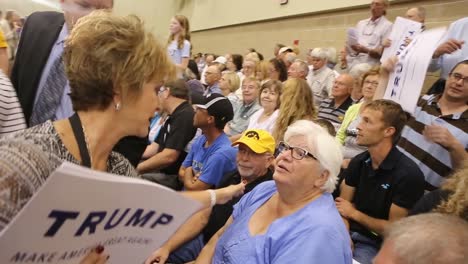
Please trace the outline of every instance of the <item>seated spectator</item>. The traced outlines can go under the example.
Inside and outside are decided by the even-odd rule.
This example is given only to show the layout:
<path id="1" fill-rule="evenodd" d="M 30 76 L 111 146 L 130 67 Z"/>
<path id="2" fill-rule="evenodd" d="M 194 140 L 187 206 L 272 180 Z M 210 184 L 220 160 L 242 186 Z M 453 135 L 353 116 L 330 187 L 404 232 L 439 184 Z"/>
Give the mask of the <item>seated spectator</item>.
<path id="1" fill-rule="evenodd" d="M 220 71 L 222 72 L 227 69 L 226 68 L 227 59 L 223 56 L 219 56 L 213 61 L 212 65 L 217 65 Z"/>
<path id="2" fill-rule="evenodd" d="M 0 69 L 0 137 L 11 133 L 25 129 L 27 127 L 23 112 L 17 96 L 16 92 L 11 83 L 8 77 Z"/>
<path id="3" fill-rule="evenodd" d="M 231 54 L 230 58 L 227 61 L 227 65 L 226 63 L 227 69 L 228 70 L 234 72 L 238 74 L 240 79 L 242 75 L 241 71 L 243 63 L 243 56 L 239 54 Z"/>
<path id="4" fill-rule="evenodd" d="M 153 253 L 151 257 L 147 259 L 147 264 L 157 261 L 160 263 L 167 261 L 171 263 L 185 263 L 196 259 L 203 247 L 220 228 L 221 229 L 232 213 L 233 207 L 240 199 L 240 196 L 223 205 L 216 205 L 211 210 L 207 209 L 195 214 L 160 248 Z M 231 173 L 225 174 L 221 180 L 220 187 L 224 187 L 233 184 L 239 184 L 241 181 L 246 183 L 244 195 L 253 190 L 253 188 L 263 182 L 271 180 L 273 172 L 270 168 L 274 158 L 275 142 L 271 135 L 263 130 L 254 129 L 252 130 L 247 130 L 239 140 L 233 143 L 233 145 L 238 145 L 239 149 L 236 160 L 237 166 L 237 170 Z"/>
<path id="5" fill-rule="evenodd" d="M 258 98 L 260 86 L 259 82 L 253 77 L 247 77 L 243 80 L 242 87 L 242 99 L 235 108 L 234 116 L 230 122 L 228 122 L 224 130 L 225 132 L 230 138 L 232 142 L 238 139 L 241 135 L 247 128 L 249 123 L 250 117 L 261 108 L 258 101 Z"/>
<path id="6" fill-rule="evenodd" d="M 206 72 L 208 69 L 208 68 L 212 63 L 215 59 L 215 55 L 213 54 L 208 54 L 208 53 L 204 55 L 204 61 L 202 60 L 204 66 L 202 70 L 201 71 L 201 79 L 200 81 L 204 84 L 206 84 L 205 78 Z"/>
<path id="7" fill-rule="evenodd" d="M 282 46 L 284 47 L 281 47 L 278 51 L 277 57 L 276 58 L 283 61 L 284 57 L 289 53 L 294 51 L 293 50 L 291 47 L 287 46 Z"/>
<path id="8" fill-rule="evenodd" d="M 236 149 L 232 148 L 229 139 L 223 131 L 224 126 L 233 118 L 233 112 L 231 104 L 227 98 L 219 94 L 213 94 L 206 98 L 204 104 L 200 104 L 194 105 L 196 110 L 194 116 L 193 125 L 201 129 L 203 133 L 193 144 L 191 149 L 181 166 L 179 172 L 180 181 L 183 183 L 185 190 L 204 190 L 219 186 L 220 180 L 224 174 L 235 170 L 235 161 Z"/>
<path id="9" fill-rule="evenodd" d="M 466 249 L 468 238 L 468 223 L 457 217 L 434 213 L 420 215 L 404 218 L 392 224 L 385 232 L 385 240 L 381 249 L 373 262 L 375 264 L 417 264 L 421 263 L 444 264 L 448 263 L 453 264 L 465 264 L 468 258 L 468 252 Z"/>
<path id="10" fill-rule="evenodd" d="M 0 163 L 9 165 L 0 167 L 0 184 L 2 191 L 0 198 L 0 232 L 13 219 L 45 182 L 51 173 L 65 161 L 88 167 L 92 169 L 135 178 L 137 173 L 129 161 L 120 154 L 111 150 L 122 137 L 130 135 L 145 137 L 148 132 L 148 121 L 158 106 L 158 102 L 155 89 L 159 89 L 163 80 L 171 80 L 175 75 L 175 68 L 163 47 L 157 42 L 152 34 L 145 31 L 143 22 L 135 16 L 120 17 L 104 11 L 95 11 L 77 22 L 66 41 L 64 53 L 64 62 L 71 89 L 71 99 L 76 113 L 69 119 L 49 121 L 34 127 L 0 138 Z M 238 185 L 216 190 L 216 203 L 225 203 L 235 195 L 242 193 L 243 185 Z M 189 192 L 182 194 L 202 203 L 204 208 L 209 206 L 213 195 L 208 192 Z M 71 190 L 74 186 L 62 186 Z"/>
<path id="11" fill-rule="evenodd" d="M 274 50 L 274 56 L 277 57 L 281 48 L 285 47 L 285 45 L 278 43 L 276 45 L 275 43 Z"/>
<path id="12" fill-rule="evenodd" d="M 188 63 L 187 70 L 189 70 L 185 72 L 190 72 L 194 75 L 187 79 L 193 79 L 200 80 L 200 71 L 199 73 L 197 62 L 196 64 L 195 60 L 190 59 Z"/>
<path id="13" fill-rule="evenodd" d="M 442 213 L 455 215 L 468 221 L 468 201 L 467 197 L 468 183 L 466 179 L 468 174 L 468 160 L 465 160 L 462 168 L 456 171 L 446 180 L 440 188 L 425 194 L 415 205 L 411 210 L 410 215 L 425 213 L 432 211 Z"/>
<path id="14" fill-rule="evenodd" d="M 282 84 L 280 81 L 270 80 L 261 86 L 260 91 L 259 101 L 261 108 L 251 116 L 248 125 L 248 129 L 262 129 L 272 133 L 275 125 L 276 120 L 279 114 L 280 99 L 282 92 Z"/>
<path id="15" fill-rule="evenodd" d="M 286 52 L 282 60 L 286 66 L 287 70 L 292 65 L 297 58 L 297 54 L 294 52 Z"/>
<path id="16" fill-rule="evenodd" d="M 349 239 L 346 229 L 334 205 L 331 193 L 335 187 L 336 178 L 342 159 L 339 147 L 334 140 L 324 129 L 310 121 L 302 120 L 290 126 L 285 134 L 285 142 L 280 142 L 278 148 L 279 154 L 276 160 L 275 171 L 272 176 L 274 180 L 262 183 L 249 193 L 243 196 L 235 206 L 232 214 L 222 229 L 215 234 L 204 248 L 197 259 L 201 263 L 255 263 L 259 260 L 265 263 L 311 263 L 318 261 L 325 263 L 352 263 Z M 325 244 L 324 241 L 333 241 Z"/>
<path id="17" fill-rule="evenodd" d="M 339 129 L 344 118 L 345 113 L 348 109 L 353 103 L 353 101 L 350 96 L 352 90 L 354 85 L 354 79 L 350 75 L 346 74 L 340 74 L 335 80 L 331 93 L 332 98 L 330 98 L 323 100 L 319 107 L 318 118 L 329 120 L 335 128 L 335 131 Z"/>
<path id="18" fill-rule="evenodd" d="M 398 144 L 400 150 L 414 161 L 420 167 L 424 174 L 426 182 L 426 190 L 432 190 L 439 187 L 443 181 L 454 169 L 462 164 L 463 160 L 468 159 L 466 149 L 468 149 L 468 125 L 467 121 L 468 117 L 468 60 L 456 64 L 449 74 L 443 93 L 422 96 L 419 101 L 413 116 L 409 121 L 403 130 L 401 138 Z"/>
<path id="19" fill-rule="evenodd" d="M 366 146 L 361 146 L 356 142 L 357 138 L 357 126 L 361 121 L 360 113 L 362 112 L 363 106 L 372 101 L 376 90 L 379 84 L 380 68 L 376 67 L 364 74 L 363 78 L 362 87 L 363 98 L 360 103 L 350 106 L 346 112 L 340 128 L 339 129 L 336 138 L 339 143 L 343 145 L 343 151 L 344 161 L 343 168 L 346 168 L 351 158 L 352 158 L 366 150 Z"/>
<path id="20" fill-rule="evenodd" d="M 245 78 L 251 77 L 255 78 L 257 64 L 259 60 L 247 57 L 244 60 L 241 72 L 242 72 L 242 76 L 240 78 L 240 84 L 239 89 L 236 90 L 236 94 L 242 101 L 242 85 Z"/>
<path id="21" fill-rule="evenodd" d="M 340 51 L 339 60 L 337 64 L 335 65 L 334 70 L 340 74 L 349 72 L 349 70 L 346 59 L 347 51 L 346 47 L 343 47 Z"/>
<path id="22" fill-rule="evenodd" d="M 336 131 L 333 125 L 330 121 L 323 119 L 317 118 L 314 122 L 327 130 L 330 135 L 334 137 L 336 136 Z"/>
<path id="23" fill-rule="evenodd" d="M 313 68 L 313 74 L 311 79 L 306 80 L 311 88 L 314 95 L 314 103 L 318 106 L 325 99 L 330 98 L 331 91 L 335 78 L 335 73 L 329 68 L 327 66 L 328 55 L 325 49 L 321 48 L 316 48 L 311 51 L 311 60 Z"/>
<path id="24" fill-rule="evenodd" d="M 352 159 L 345 173 L 345 180 L 342 184 L 340 197 L 336 198 L 336 205 L 350 232 L 354 247 L 353 256 L 355 260 L 362 264 L 370 263 L 379 250 L 384 230 L 388 224 L 406 216 L 408 212 L 423 194 L 424 190 L 424 178 L 421 171 L 414 162 L 398 150 L 394 144 L 398 137 L 406 121 L 406 115 L 400 105 L 392 101 L 386 100 L 376 100 L 364 106 L 361 114 L 362 120 L 357 127 L 358 131 L 357 144 L 368 147 L 368 150 Z"/>
<path id="25" fill-rule="evenodd" d="M 284 61 L 274 58 L 269 61 L 270 62 L 269 71 L 269 79 L 272 80 L 278 80 L 282 82 L 286 81 L 288 76 L 286 65 L 282 62 Z"/>
<path id="26" fill-rule="evenodd" d="M 255 75 L 257 80 L 262 84 L 267 81 L 269 80 L 269 64 L 271 64 L 267 61 L 263 61 L 262 59 L 257 65 L 256 69 L 256 73 Z"/>
<path id="27" fill-rule="evenodd" d="M 306 80 L 294 78 L 286 81 L 283 85 L 283 91 L 280 100 L 281 103 L 277 120 L 273 131 L 273 135 L 276 141 L 281 141 L 288 126 L 294 122 L 302 119 L 311 120 L 315 120 L 317 114 L 315 106 L 313 102 L 313 94 Z"/>
<path id="28" fill-rule="evenodd" d="M 355 65 L 353 67 L 349 69 L 349 74 L 354 78 L 355 82 L 353 89 L 351 93 L 351 97 L 355 103 L 359 102 L 362 98 L 363 96 L 362 91 L 362 87 L 363 75 L 372 69 L 371 65 L 366 63 L 363 63 Z"/>
<path id="29" fill-rule="evenodd" d="M 307 74 L 308 76 L 309 68 L 307 64 L 307 63 L 301 60 L 297 60 L 289 67 L 288 72 L 288 78 L 295 78 L 306 79 Z"/>
<path id="30" fill-rule="evenodd" d="M 176 190 L 180 190 L 182 186 L 178 179 L 178 171 L 187 154 L 185 151 L 187 144 L 191 141 L 195 134 L 196 130 L 193 125 L 194 111 L 189 101 L 189 92 L 188 88 L 183 80 L 180 79 L 173 82 L 168 82 L 158 90 L 158 95 L 162 110 L 168 114 L 168 116 L 162 128 L 154 142 L 156 146 L 156 153 L 146 160 L 140 163 L 137 167 L 137 171 L 142 174 L 142 178 L 167 186 Z"/>
<path id="31" fill-rule="evenodd" d="M 222 93 L 219 86 L 219 81 L 221 78 L 221 72 L 220 68 L 212 63 L 213 65 L 209 66 L 204 74 L 205 78 L 205 83 L 206 81 L 207 86 L 204 92 L 204 96 L 208 96 L 214 93 L 221 94 L 223 94 Z"/>
<path id="32" fill-rule="evenodd" d="M 240 100 L 240 99 L 235 93 L 235 92 L 238 88 L 240 85 L 240 79 L 238 75 L 234 72 L 228 72 L 223 72 L 219 84 L 222 94 L 223 95 L 229 99 L 233 107 L 234 113 L 237 107 Z"/>

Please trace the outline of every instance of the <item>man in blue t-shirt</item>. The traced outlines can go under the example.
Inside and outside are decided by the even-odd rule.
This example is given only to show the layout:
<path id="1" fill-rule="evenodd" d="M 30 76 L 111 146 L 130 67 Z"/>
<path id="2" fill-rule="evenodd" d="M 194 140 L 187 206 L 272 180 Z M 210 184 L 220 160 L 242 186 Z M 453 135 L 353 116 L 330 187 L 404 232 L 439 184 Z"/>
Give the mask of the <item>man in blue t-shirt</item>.
<path id="1" fill-rule="evenodd" d="M 237 150 L 232 147 L 229 138 L 224 134 L 223 129 L 226 123 L 230 121 L 233 117 L 233 111 L 232 106 L 227 98 L 219 94 L 212 94 L 206 98 L 204 104 L 195 105 L 194 126 L 200 128 L 203 133 L 193 144 L 191 149 L 181 166 L 179 172 L 179 176 L 184 185 L 184 189 L 189 190 L 203 190 L 218 186 L 222 177 L 225 173 L 236 170 L 236 156 Z"/>

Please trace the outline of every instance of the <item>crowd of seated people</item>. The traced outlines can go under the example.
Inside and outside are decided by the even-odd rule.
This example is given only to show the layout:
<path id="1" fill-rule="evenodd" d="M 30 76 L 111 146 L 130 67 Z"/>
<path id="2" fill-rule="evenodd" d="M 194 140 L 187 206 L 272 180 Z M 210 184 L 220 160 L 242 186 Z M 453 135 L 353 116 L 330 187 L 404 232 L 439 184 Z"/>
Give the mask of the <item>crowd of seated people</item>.
<path id="1" fill-rule="evenodd" d="M 468 137 L 468 18 L 453 22 L 433 54 L 429 70 L 442 69 L 440 79 L 427 94 L 421 94 L 414 113 L 406 113 L 397 102 L 382 99 L 389 77 L 395 66 L 395 57 L 380 65 L 382 51 L 392 43 L 388 38 L 393 25 L 385 16 L 389 4 L 387 0 L 371 0 L 370 18 L 359 21 L 356 26 L 360 44 L 343 45 L 338 61 L 333 47 L 313 47 L 301 61 L 296 47 L 275 44 L 270 58 L 251 48 L 243 55 L 231 53 L 220 56 L 210 53 L 191 54 L 190 24 L 186 17 L 177 14 L 170 21 L 170 35 L 166 46 L 161 45 L 136 16 L 123 17 L 93 9 L 112 8 L 113 0 L 101 0 L 79 16 L 69 12 L 32 13 L 24 25 L 16 57 L 9 78 L 0 71 L 0 164 L 11 164 L 0 168 L 0 185 L 11 189 L 11 195 L 0 195 L 0 230 L 4 228 L 41 186 L 54 169 L 65 161 L 123 176 L 137 177 L 163 185 L 202 202 L 205 208 L 196 213 L 147 259 L 146 263 L 307 263 L 319 262 L 328 263 L 381 263 L 408 263 L 409 250 L 403 250 L 404 241 L 413 239 L 402 234 L 412 229 L 422 242 L 425 237 L 416 224 L 452 232 L 448 223 L 459 223 L 460 231 L 450 243 L 454 247 L 442 246 L 426 262 L 454 252 L 453 263 L 461 263 L 459 240 L 467 241 L 468 198 L 466 188 Z M 100 247 L 89 253 L 82 263 L 103 263 L 108 254 Z M 29 196 L 20 203 L 14 203 L 16 181 L 22 183 Z M 424 21 L 424 7 L 407 9 L 406 17 Z M 219 204 L 210 208 L 210 190 L 216 190 Z M 14 104 L 14 111 L 5 112 L 4 103 Z M 27 63 L 33 53 L 41 63 Z M 409 243 L 414 251 L 427 252 L 413 243 Z M 50 34 L 39 34 L 47 26 Z M 52 24 L 37 23 L 44 19 Z"/>

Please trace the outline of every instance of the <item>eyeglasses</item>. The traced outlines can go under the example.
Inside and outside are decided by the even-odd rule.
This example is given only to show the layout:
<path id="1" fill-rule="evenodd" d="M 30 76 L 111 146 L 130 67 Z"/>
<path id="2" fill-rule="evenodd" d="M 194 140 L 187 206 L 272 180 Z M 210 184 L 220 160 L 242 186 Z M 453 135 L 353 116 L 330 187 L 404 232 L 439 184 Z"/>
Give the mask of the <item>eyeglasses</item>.
<path id="1" fill-rule="evenodd" d="M 287 151 L 291 150 L 291 157 L 297 160 L 301 160 L 307 156 L 314 159 L 315 160 L 317 160 L 317 158 L 306 150 L 299 147 L 292 147 L 282 141 L 280 141 L 280 142 L 277 149 L 278 154 Z"/>
<path id="2" fill-rule="evenodd" d="M 372 87 L 377 87 L 379 84 L 379 82 L 375 81 L 370 81 L 366 80 L 365 82 L 364 80 L 364 84 L 368 84 L 374 86 Z"/>
<path id="3" fill-rule="evenodd" d="M 464 85 L 467 86 L 468 86 L 468 76 L 464 76 L 458 73 L 452 73 L 449 75 L 455 82 L 459 82 L 457 81 L 463 80 Z"/>

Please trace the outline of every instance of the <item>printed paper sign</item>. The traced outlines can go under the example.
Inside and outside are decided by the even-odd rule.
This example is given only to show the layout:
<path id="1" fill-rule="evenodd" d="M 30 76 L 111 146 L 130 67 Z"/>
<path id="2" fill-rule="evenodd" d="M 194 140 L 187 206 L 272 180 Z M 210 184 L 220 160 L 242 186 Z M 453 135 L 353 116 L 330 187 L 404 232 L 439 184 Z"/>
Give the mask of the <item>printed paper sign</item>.
<path id="1" fill-rule="evenodd" d="M 396 64 L 394 72 L 390 74 L 389 81 L 385 92 L 384 99 L 389 99 L 399 103 L 405 111 L 413 114 L 422 89 L 428 66 L 430 62 L 433 53 L 437 47 L 439 42 L 446 30 L 445 28 L 436 28 L 438 29 L 428 30 L 418 35 L 398 57 L 398 63 Z"/>
<path id="2" fill-rule="evenodd" d="M 391 31 L 389 38 L 392 42 L 392 45 L 389 47 L 384 49 L 381 59 L 382 63 L 390 57 L 393 56 L 397 56 L 402 53 L 407 46 L 406 39 L 414 39 L 420 32 L 421 34 L 422 24 L 402 17 L 397 17 Z"/>
<path id="3" fill-rule="evenodd" d="M 186 219 L 201 207 L 200 203 L 189 199 L 167 188 L 143 180 L 97 172 L 69 163 L 65 163 L 51 175 L 47 181 L 9 225 L 0 233 L 0 263 L 70 263 L 77 264 L 92 249 L 98 245 L 104 245 L 106 253 L 110 254 L 110 263 L 123 264 L 144 262 L 151 252 L 161 246 L 177 229 Z"/>

